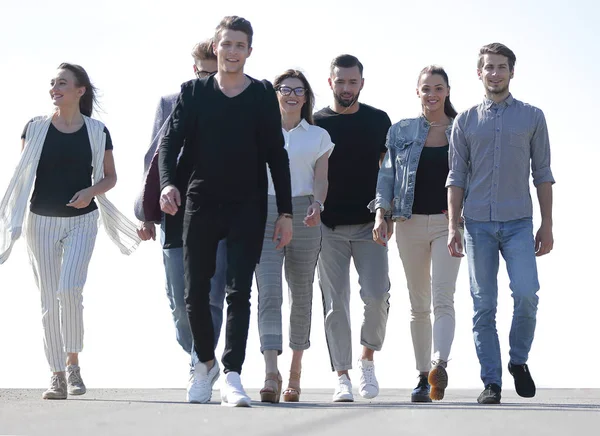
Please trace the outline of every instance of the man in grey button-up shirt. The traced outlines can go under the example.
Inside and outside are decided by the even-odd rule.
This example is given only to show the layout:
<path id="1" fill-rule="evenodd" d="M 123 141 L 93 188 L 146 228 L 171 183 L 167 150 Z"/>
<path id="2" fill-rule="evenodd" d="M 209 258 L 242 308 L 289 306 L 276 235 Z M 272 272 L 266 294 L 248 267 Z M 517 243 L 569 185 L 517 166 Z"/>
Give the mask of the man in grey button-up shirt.
<path id="1" fill-rule="evenodd" d="M 474 308 L 473 329 L 476 348 L 481 367 L 481 377 L 485 387 L 477 401 L 481 403 L 492 404 L 500 402 L 502 381 L 501 356 L 495 321 L 498 288 L 497 279 L 500 252 L 506 261 L 514 303 L 513 320 L 510 335 L 510 360 L 508 368 L 514 379 L 517 393 L 524 397 L 534 397 L 535 385 L 526 364 L 535 332 L 539 285 L 537 276 L 536 257 L 549 253 L 553 246 L 552 223 L 552 185 L 554 181 L 550 167 L 550 147 L 545 119 L 541 110 L 513 98 L 509 91 L 509 84 L 514 74 L 515 54 L 503 44 L 496 43 L 481 47 L 477 73 L 485 88 L 486 97 L 482 103 L 460 114 L 454 122 L 450 143 L 450 170 L 447 181 L 449 201 L 449 233 L 448 248 L 452 256 L 462 257 L 462 244 L 457 224 L 464 198 L 465 240 Z M 533 209 L 529 189 L 529 176 L 530 166 L 541 210 L 542 224 L 534 239 L 532 219 Z"/>

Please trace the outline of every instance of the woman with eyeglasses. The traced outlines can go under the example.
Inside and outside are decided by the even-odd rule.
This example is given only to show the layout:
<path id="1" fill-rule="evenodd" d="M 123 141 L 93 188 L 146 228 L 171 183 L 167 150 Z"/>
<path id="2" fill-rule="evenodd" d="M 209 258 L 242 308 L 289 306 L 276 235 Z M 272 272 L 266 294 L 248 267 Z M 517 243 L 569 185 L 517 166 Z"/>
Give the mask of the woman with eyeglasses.
<path id="1" fill-rule="evenodd" d="M 269 174 L 268 218 L 261 257 L 255 273 L 258 286 L 258 319 L 261 347 L 266 367 L 265 386 L 260 392 L 262 402 L 278 403 L 281 398 L 282 379 L 277 366 L 278 355 L 282 353 L 282 293 L 282 266 L 285 266 L 285 276 L 289 291 L 290 310 L 289 345 L 293 352 L 288 386 L 283 393 L 284 401 L 298 402 L 301 391 L 300 385 L 301 363 L 304 350 L 309 348 L 314 273 L 321 245 L 320 214 L 323 210 L 328 188 L 328 159 L 334 146 L 327 131 L 313 124 L 314 94 L 303 72 L 291 69 L 276 77 L 274 84 L 280 107 L 283 133 L 286 143 L 285 147 L 289 155 L 294 214 L 293 221 L 294 236 L 290 244 L 282 249 L 276 249 L 276 244 L 272 239 L 274 221 L 278 217 L 274 187 Z"/>

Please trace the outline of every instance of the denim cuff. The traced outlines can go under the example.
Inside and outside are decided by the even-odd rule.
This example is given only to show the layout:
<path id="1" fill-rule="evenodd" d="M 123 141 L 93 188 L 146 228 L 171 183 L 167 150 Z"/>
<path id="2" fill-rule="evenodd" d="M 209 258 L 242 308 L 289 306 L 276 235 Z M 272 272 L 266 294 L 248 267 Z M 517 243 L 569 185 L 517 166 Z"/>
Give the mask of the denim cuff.
<path id="1" fill-rule="evenodd" d="M 391 206 L 390 202 L 380 197 L 379 197 L 368 203 L 367 207 L 371 212 L 376 213 L 379 208 L 383 209 L 385 212 L 384 216 L 387 217 L 391 217 Z"/>

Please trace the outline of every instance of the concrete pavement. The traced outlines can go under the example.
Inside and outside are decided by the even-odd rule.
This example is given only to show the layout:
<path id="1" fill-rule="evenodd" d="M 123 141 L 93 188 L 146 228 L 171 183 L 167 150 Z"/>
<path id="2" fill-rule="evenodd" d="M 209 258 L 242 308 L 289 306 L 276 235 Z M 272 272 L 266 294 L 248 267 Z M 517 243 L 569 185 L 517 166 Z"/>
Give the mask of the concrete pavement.
<path id="1" fill-rule="evenodd" d="M 375 400 L 367 400 L 357 397 L 355 403 L 330 403 L 332 391 L 326 390 L 308 390 L 302 393 L 301 403 L 269 405 L 256 402 L 248 409 L 233 409 L 220 406 L 218 391 L 214 391 L 212 404 L 194 405 L 186 403 L 184 389 L 149 390 L 123 389 L 92 389 L 82 397 L 71 397 L 66 401 L 41 401 L 42 390 L 0 389 L 0 435 L 74 435 L 97 436 L 142 435 L 146 436 L 185 435 L 259 435 L 263 436 L 378 435 L 442 435 L 446 436 L 529 435 L 533 436 L 554 435 L 600 434 L 600 390 L 539 390 L 536 398 L 526 400 L 518 397 L 513 390 L 503 391 L 503 405 L 483 406 L 475 403 L 479 390 L 449 390 L 444 401 L 430 404 L 410 404 L 410 390 L 383 390 Z M 253 399 L 259 398 L 258 390 L 248 390 Z"/>

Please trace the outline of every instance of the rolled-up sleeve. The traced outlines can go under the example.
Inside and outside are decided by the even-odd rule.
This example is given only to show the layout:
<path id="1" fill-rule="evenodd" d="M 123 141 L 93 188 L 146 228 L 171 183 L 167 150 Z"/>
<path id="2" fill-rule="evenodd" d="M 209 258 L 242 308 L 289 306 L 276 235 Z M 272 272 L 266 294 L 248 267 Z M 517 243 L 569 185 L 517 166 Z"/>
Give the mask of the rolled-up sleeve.
<path id="1" fill-rule="evenodd" d="M 530 147 L 531 153 L 531 167 L 534 186 L 539 186 L 540 184 L 548 182 L 554 184 L 555 182 L 550 165 L 551 158 L 549 138 L 545 117 L 542 111 L 538 109 L 536 111 L 536 125 L 535 130 L 532 136 Z"/>
<path id="2" fill-rule="evenodd" d="M 384 210 L 388 216 L 392 209 L 392 204 L 396 170 L 394 164 L 395 160 L 394 147 L 393 147 L 395 135 L 394 134 L 394 127 L 391 127 L 388 131 L 385 146 L 387 150 L 381 167 L 379 170 L 375 198 L 366 206 L 374 213 L 380 208 Z"/>
<path id="3" fill-rule="evenodd" d="M 453 125 L 450 139 L 449 156 L 449 171 L 446 183 L 446 187 L 455 186 L 466 189 L 468 171 L 469 169 L 470 154 L 468 145 L 461 123 L 463 121 L 459 115 Z"/>

